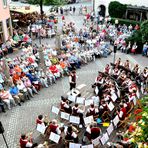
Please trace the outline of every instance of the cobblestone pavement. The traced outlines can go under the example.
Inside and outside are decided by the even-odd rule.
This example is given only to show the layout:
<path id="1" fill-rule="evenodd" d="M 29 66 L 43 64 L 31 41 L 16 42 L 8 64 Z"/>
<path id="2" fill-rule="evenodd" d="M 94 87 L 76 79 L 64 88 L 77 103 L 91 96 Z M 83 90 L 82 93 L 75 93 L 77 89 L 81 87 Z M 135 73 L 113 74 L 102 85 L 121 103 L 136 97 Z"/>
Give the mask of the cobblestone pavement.
<path id="1" fill-rule="evenodd" d="M 54 119 L 54 115 L 51 112 L 51 106 L 55 104 L 55 106 L 59 104 L 60 96 L 69 90 L 68 77 L 65 77 L 57 81 L 57 84 L 55 84 L 49 87 L 50 88 L 45 88 L 41 90 L 39 95 L 37 95 L 29 101 L 26 101 L 21 107 L 19 106 L 15 107 L 11 110 L 10 110 L 5 113 L 0 113 L 0 121 L 2 121 L 5 131 L 4 135 L 6 136 L 6 139 L 10 148 L 16 148 L 18 147 L 20 134 L 23 133 L 34 132 L 34 137 L 36 138 L 40 136 L 35 130 L 35 121 L 36 117 L 40 114 L 48 115 L 50 119 Z M 104 66 L 108 63 L 112 62 L 113 60 L 113 54 L 112 54 L 107 58 L 102 58 L 90 63 L 89 64 L 82 67 L 81 69 L 77 70 L 78 80 L 77 85 L 82 84 L 82 83 L 87 85 L 87 90 L 91 90 L 91 84 L 93 83 L 96 76 L 98 70 L 103 70 Z M 140 55 L 131 55 L 123 54 L 119 52 L 117 52 L 117 54 L 116 58 L 121 57 L 125 62 L 126 58 L 130 60 L 132 64 L 138 63 L 141 67 L 142 68 L 146 66 L 148 66 L 148 58 L 144 57 Z M 82 23 L 82 16 L 78 17 L 79 16 L 68 16 L 67 15 L 66 20 L 71 21 L 75 21 L 77 28 L 81 27 Z M 0 148 L 6 148 L 6 147 L 1 135 L 0 136 Z M 53 47 L 54 45 L 54 39 L 51 40 L 47 39 L 42 42 L 49 42 Z M 16 57 L 16 54 L 12 55 Z"/>

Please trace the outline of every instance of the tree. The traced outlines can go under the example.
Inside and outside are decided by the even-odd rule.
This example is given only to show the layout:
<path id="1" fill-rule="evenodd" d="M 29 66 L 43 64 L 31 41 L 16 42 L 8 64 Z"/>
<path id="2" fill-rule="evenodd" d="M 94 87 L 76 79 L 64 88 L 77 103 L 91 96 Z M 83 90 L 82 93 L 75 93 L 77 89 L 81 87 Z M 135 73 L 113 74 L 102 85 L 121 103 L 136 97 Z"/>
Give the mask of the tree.
<path id="1" fill-rule="evenodd" d="M 141 24 L 141 25 L 140 29 L 142 34 L 142 41 L 143 43 L 148 42 L 148 20 L 147 20 L 145 21 Z"/>
<path id="2" fill-rule="evenodd" d="M 66 1 L 64 0 L 43 0 L 43 4 L 48 5 L 61 5 L 66 4 Z M 29 0 L 27 1 L 31 4 L 40 4 L 40 0 Z"/>
<path id="3" fill-rule="evenodd" d="M 110 2 L 108 9 L 109 9 L 109 15 L 112 17 L 119 18 L 123 18 L 124 15 L 126 11 L 127 7 L 127 5 L 122 4 L 116 1 L 112 1 L 114 2 Z"/>
<path id="4" fill-rule="evenodd" d="M 39 4 L 40 2 L 40 0 L 28 0 L 28 3 L 33 4 Z"/>
<path id="5" fill-rule="evenodd" d="M 133 35 L 131 36 L 130 37 L 126 39 L 127 45 L 129 41 L 133 44 L 135 43 L 133 42 L 136 42 L 138 47 L 137 52 L 140 53 L 141 53 L 143 45 L 142 40 L 142 35 L 141 30 L 137 30 L 133 32 L 135 33 L 131 34 Z"/>

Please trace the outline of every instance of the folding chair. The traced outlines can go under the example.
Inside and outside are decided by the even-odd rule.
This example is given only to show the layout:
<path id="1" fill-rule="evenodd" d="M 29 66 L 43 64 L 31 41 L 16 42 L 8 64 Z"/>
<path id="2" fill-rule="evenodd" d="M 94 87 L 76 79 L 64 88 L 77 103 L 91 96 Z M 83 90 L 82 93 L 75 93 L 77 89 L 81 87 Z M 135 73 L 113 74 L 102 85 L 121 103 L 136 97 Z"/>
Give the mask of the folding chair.
<path id="1" fill-rule="evenodd" d="M 102 114 L 102 118 L 103 122 L 108 121 L 110 120 L 109 115 L 107 111 L 106 111 Z"/>
<path id="2" fill-rule="evenodd" d="M 45 131 L 45 136 L 49 137 L 50 133 L 51 133 L 50 126 L 48 126 Z"/>
<path id="3" fill-rule="evenodd" d="M 131 105 L 131 107 L 127 113 L 128 116 L 132 110 L 133 110 L 134 106 L 133 102 Z"/>
<path id="4" fill-rule="evenodd" d="M 126 128 L 126 127 L 128 123 L 128 117 L 126 117 L 122 122 L 121 120 L 118 126 L 119 127 Z"/>
<path id="5" fill-rule="evenodd" d="M 68 140 L 64 139 L 64 142 L 65 148 L 69 148 L 69 143 L 72 142 L 73 143 L 75 141 L 71 140 Z"/>

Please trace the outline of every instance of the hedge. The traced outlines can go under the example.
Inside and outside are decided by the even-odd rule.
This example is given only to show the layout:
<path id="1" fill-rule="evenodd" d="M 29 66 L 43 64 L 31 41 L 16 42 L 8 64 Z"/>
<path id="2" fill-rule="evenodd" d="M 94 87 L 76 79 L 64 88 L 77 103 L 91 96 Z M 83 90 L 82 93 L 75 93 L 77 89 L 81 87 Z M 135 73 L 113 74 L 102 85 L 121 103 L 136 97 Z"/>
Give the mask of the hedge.
<path id="1" fill-rule="evenodd" d="M 128 26 L 131 25 L 129 24 L 136 26 L 134 25 L 139 24 L 140 26 L 140 22 L 132 20 L 125 19 L 115 18 L 111 18 L 111 23 L 114 24 L 115 24 L 115 20 L 118 19 L 119 23 L 119 24 L 123 25 L 124 24 Z"/>

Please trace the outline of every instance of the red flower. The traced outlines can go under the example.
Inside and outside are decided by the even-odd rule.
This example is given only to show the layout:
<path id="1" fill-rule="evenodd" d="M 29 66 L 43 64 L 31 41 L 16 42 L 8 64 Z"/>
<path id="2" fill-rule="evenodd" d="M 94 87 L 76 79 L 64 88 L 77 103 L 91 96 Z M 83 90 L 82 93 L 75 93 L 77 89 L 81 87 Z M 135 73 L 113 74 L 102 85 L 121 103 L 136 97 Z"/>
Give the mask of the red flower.
<path id="1" fill-rule="evenodd" d="M 142 113 L 142 109 L 138 109 L 134 111 L 134 113 L 135 115 L 140 113 L 141 111 Z"/>

